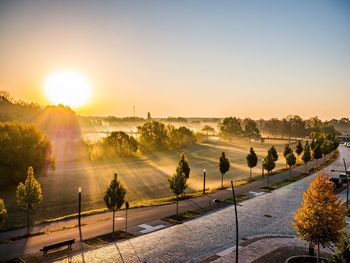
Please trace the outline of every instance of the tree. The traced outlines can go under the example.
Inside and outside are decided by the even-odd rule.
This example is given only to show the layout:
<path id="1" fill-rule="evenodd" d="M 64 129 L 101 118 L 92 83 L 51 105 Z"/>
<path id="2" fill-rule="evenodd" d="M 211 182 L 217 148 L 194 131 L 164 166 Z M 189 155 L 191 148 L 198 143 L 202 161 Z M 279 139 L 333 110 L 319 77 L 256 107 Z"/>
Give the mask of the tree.
<path id="1" fill-rule="evenodd" d="M 115 156 L 127 154 L 126 155 L 132 154 L 137 152 L 138 148 L 138 144 L 136 140 L 135 140 L 133 136 L 130 136 L 124 132 L 120 131 L 116 131 L 114 132 L 113 132 L 103 140 L 103 144 L 105 152 L 105 155 L 109 156 L 109 151 L 110 149 L 113 153 Z"/>
<path id="2" fill-rule="evenodd" d="M 0 227 L 3 224 L 7 216 L 7 212 L 4 201 L 3 199 L 0 199 Z"/>
<path id="3" fill-rule="evenodd" d="M 35 171 L 39 174 L 49 166 L 51 155 L 51 146 L 49 141 L 40 130 L 33 125 L 21 123 L 9 122 L 0 122 L 0 184 L 16 183 L 16 184 L 26 179 L 26 174 L 29 166 L 32 166 Z"/>
<path id="4" fill-rule="evenodd" d="M 298 156 L 298 160 L 299 159 L 301 154 L 302 154 L 303 150 L 303 147 L 300 140 L 298 140 L 298 143 L 296 147 L 295 151 Z"/>
<path id="5" fill-rule="evenodd" d="M 201 130 L 206 133 L 207 136 L 209 132 L 210 133 L 214 134 L 215 133 L 215 129 L 212 127 L 208 125 L 205 125 Z"/>
<path id="6" fill-rule="evenodd" d="M 315 145 L 315 140 L 313 137 L 310 145 L 311 150 L 314 151 Z"/>
<path id="7" fill-rule="evenodd" d="M 247 162 L 247 164 L 250 169 L 250 180 L 251 182 L 252 172 L 252 168 L 253 168 L 257 165 L 258 161 L 258 158 L 253 148 L 251 146 L 249 154 L 246 156 Z"/>
<path id="8" fill-rule="evenodd" d="M 17 186 L 16 195 L 17 204 L 24 210 L 27 215 L 27 235 L 29 235 L 30 215 L 32 213 L 38 208 L 42 200 L 42 192 L 40 183 L 35 179 L 34 175 L 34 171 L 32 167 L 28 167 L 27 177 L 24 184 L 22 182 Z"/>
<path id="9" fill-rule="evenodd" d="M 316 158 L 316 167 L 317 165 L 317 160 L 321 158 L 322 158 L 322 153 L 321 146 L 317 143 L 314 148 L 313 152 L 313 156 L 315 160 Z"/>
<path id="10" fill-rule="evenodd" d="M 163 123 L 155 121 L 149 121 L 151 122 L 147 122 L 141 126 L 138 127 L 138 131 L 140 135 L 140 143 L 145 146 L 147 147 L 154 148 L 163 148 L 166 146 L 167 138 L 167 133 L 165 125 Z"/>
<path id="11" fill-rule="evenodd" d="M 223 135 L 234 136 L 238 136 L 242 135 L 243 131 L 241 127 L 239 119 L 238 119 L 235 117 L 228 117 L 224 119 L 220 125 L 220 129 Z"/>
<path id="12" fill-rule="evenodd" d="M 284 153 L 283 151 L 283 155 L 286 159 L 286 156 L 292 152 L 292 150 L 290 146 L 288 145 L 290 144 L 285 144 Z M 286 160 L 286 164 L 287 166 L 287 162 Z"/>
<path id="13" fill-rule="evenodd" d="M 150 112 L 148 112 L 147 115 L 147 120 L 150 121 L 152 119 L 151 116 Z"/>
<path id="14" fill-rule="evenodd" d="M 230 163 L 228 159 L 227 157 L 226 159 L 225 152 L 222 152 L 222 155 L 220 156 L 219 163 L 219 168 L 221 175 L 222 178 L 221 183 L 221 188 L 223 188 L 223 177 L 225 173 L 229 171 L 230 167 Z"/>
<path id="15" fill-rule="evenodd" d="M 104 200 L 105 203 L 107 208 L 112 211 L 112 218 L 113 222 L 112 227 L 113 235 L 114 237 L 115 227 L 115 214 L 117 210 L 121 208 L 125 201 L 126 190 L 122 183 L 118 180 L 118 178 L 117 174 L 114 174 L 114 177 L 110 184 L 105 193 Z"/>
<path id="16" fill-rule="evenodd" d="M 184 174 L 187 180 L 189 178 L 190 170 L 189 162 L 188 161 L 184 153 L 181 153 L 180 158 L 179 164 L 178 165 L 176 169 L 176 172 L 182 174 Z"/>
<path id="17" fill-rule="evenodd" d="M 244 135 L 250 139 L 259 139 L 261 137 L 259 129 L 257 127 L 256 122 L 250 119 L 246 119 L 248 120 L 245 120 L 244 133 Z"/>
<path id="18" fill-rule="evenodd" d="M 290 179 L 291 177 L 291 171 L 292 165 L 293 167 L 296 163 L 296 158 L 293 152 L 290 152 L 286 157 L 286 162 L 289 167 L 290 173 Z"/>
<path id="19" fill-rule="evenodd" d="M 345 227 L 345 209 L 342 205 L 341 201 L 334 190 L 334 185 L 328 178 L 326 175 L 317 175 L 315 179 L 311 181 L 308 189 L 304 194 L 303 204 L 297 211 L 294 216 L 294 220 L 293 224 L 296 230 L 297 236 L 301 239 L 317 245 L 317 256 L 319 261 L 319 246 L 327 247 L 331 247 L 332 244 L 338 242 L 341 237 L 343 228 Z"/>
<path id="20" fill-rule="evenodd" d="M 168 178 L 168 182 L 169 188 L 176 196 L 176 216 L 178 216 L 178 199 L 179 195 L 183 194 L 188 185 L 187 186 L 187 181 L 186 177 L 184 173 L 180 173 L 180 171 L 177 171 L 174 175 Z"/>
<path id="21" fill-rule="evenodd" d="M 273 153 L 269 150 L 267 155 L 263 160 L 263 167 L 268 173 L 268 187 L 269 185 L 269 178 L 270 172 L 274 169 L 276 165 L 275 163 L 276 161 L 272 154 Z"/>
<path id="22" fill-rule="evenodd" d="M 278 154 L 276 149 L 274 145 L 269 149 L 268 153 L 269 153 L 273 158 L 275 162 L 278 160 Z"/>
<path id="23" fill-rule="evenodd" d="M 307 171 L 307 164 L 311 159 L 311 153 L 310 146 L 307 140 L 304 147 L 303 156 L 302 154 L 302 159 L 305 164 L 305 174 Z"/>

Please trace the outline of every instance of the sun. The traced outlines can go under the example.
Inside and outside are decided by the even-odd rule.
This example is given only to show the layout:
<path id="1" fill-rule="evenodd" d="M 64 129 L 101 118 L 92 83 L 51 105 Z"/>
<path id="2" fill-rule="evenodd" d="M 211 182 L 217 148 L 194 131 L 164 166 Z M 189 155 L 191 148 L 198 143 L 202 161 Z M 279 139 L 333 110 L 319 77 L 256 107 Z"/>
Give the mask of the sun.
<path id="1" fill-rule="evenodd" d="M 68 70 L 63 71 L 55 72 L 49 75 L 45 81 L 44 85 L 44 89 L 47 97 L 51 103 L 56 104 L 62 104 L 73 108 L 77 108 L 83 106 L 88 103 L 91 98 L 92 91 L 91 86 L 87 78 L 83 75 L 77 72 Z"/>

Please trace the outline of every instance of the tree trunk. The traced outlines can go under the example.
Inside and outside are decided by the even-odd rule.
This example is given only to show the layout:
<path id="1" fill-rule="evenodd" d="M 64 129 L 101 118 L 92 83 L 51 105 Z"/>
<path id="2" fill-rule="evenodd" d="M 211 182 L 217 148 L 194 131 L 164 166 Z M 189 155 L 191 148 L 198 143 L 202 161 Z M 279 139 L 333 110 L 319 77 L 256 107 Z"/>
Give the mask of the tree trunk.
<path id="1" fill-rule="evenodd" d="M 223 190 L 223 172 L 222 174 L 221 187 Z"/>
<path id="2" fill-rule="evenodd" d="M 268 171 L 267 176 L 268 186 L 269 188 L 269 178 L 270 172 Z"/>
<path id="3" fill-rule="evenodd" d="M 307 172 L 307 161 L 305 164 L 305 175 Z"/>
<path id="4" fill-rule="evenodd" d="M 290 179 L 292 178 L 291 171 L 291 166 L 289 167 L 290 173 L 290 177 L 289 175 Z"/>
<path id="5" fill-rule="evenodd" d="M 176 216 L 178 216 L 178 195 L 176 195 Z"/>
<path id="6" fill-rule="evenodd" d="M 319 243 L 318 241 L 317 246 L 317 263 L 319 263 L 320 250 Z"/>
<path id="7" fill-rule="evenodd" d="M 249 180 L 251 183 L 252 179 L 252 168 L 250 168 L 250 178 Z"/>
<path id="8" fill-rule="evenodd" d="M 30 222 L 30 216 L 28 211 L 27 213 L 27 236 L 29 237 L 30 232 L 29 228 Z"/>

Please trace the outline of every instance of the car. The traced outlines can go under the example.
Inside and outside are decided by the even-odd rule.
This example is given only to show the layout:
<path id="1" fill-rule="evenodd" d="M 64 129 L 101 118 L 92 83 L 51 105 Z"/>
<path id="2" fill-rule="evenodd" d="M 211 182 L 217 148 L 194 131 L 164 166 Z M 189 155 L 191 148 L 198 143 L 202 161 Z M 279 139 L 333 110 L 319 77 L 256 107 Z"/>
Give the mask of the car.
<path id="1" fill-rule="evenodd" d="M 347 174 L 343 173 L 340 173 L 338 177 L 341 184 L 346 183 L 347 183 L 347 182 L 349 178 Z"/>
<path id="2" fill-rule="evenodd" d="M 335 177 L 329 178 L 329 179 L 334 185 L 336 190 L 337 189 L 341 187 L 341 183 L 339 178 Z"/>

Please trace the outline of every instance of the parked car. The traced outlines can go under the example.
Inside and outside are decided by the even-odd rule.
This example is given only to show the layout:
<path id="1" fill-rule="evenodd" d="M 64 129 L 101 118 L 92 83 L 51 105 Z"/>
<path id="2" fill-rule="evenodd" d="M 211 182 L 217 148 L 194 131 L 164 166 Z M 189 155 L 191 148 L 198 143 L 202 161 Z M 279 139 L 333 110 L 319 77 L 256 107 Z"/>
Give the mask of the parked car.
<path id="1" fill-rule="evenodd" d="M 349 179 L 348 175 L 344 173 L 340 173 L 342 174 L 339 174 L 338 178 L 339 178 L 341 184 L 347 183 L 347 182 Z"/>
<path id="2" fill-rule="evenodd" d="M 335 189 L 337 189 L 341 187 L 342 185 L 339 178 L 333 177 L 328 179 L 335 185 Z"/>

